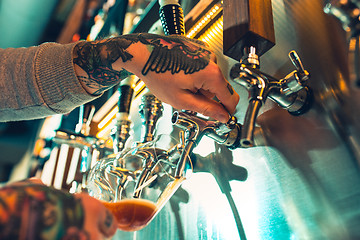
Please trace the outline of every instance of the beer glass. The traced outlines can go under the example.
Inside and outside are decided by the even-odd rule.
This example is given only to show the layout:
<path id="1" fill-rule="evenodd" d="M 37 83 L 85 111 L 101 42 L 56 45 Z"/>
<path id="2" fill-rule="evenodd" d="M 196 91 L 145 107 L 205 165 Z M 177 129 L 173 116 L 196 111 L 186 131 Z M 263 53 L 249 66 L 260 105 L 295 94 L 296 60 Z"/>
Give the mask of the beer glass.
<path id="1" fill-rule="evenodd" d="M 90 195 L 103 201 L 103 203 L 114 215 L 117 219 L 119 229 L 125 231 L 136 231 L 145 227 L 158 213 L 180 186 L 184 178 L 174 178 L 177 162 L 181 154 L 182 149 L 182 145 L 177 143 L 175 139 L 169 135 L 159 135 L 154 141 L 143 144 L 139 144 L 131 149 L 99 161 L 94 167 L 89 175 L 88 184 L 88 190 Z"/>

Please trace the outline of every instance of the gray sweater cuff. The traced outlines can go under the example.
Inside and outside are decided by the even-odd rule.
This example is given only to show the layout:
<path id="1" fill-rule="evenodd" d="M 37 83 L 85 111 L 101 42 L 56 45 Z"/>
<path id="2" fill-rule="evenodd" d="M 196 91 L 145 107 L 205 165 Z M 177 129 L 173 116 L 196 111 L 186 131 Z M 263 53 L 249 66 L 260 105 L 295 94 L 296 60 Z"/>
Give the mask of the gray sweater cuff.
<path id="1" fill-rule="evenodd" d="M 73 49 L 76 43 L 66 44 L 66 45 L 54 43 L 45 43 L 40 45 L 35 58 L 35 77 L 41 94 L 46 105 L 56 113 L 68 113 L 76 107 L 92 100 L 97 97 L 86 92 L 80 83 L 75 73 L 73 62 Z"/>

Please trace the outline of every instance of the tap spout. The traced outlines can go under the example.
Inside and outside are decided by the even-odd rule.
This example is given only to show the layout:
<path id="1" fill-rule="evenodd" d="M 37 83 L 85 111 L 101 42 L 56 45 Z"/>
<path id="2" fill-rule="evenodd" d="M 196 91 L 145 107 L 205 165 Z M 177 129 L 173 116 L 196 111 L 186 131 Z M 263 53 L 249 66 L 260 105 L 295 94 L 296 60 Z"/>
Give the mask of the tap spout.
<path id="1" fill-rule="evenodd" d="M 180 178 L 182 177 L 185 170 L 187 161 L 195 145 L 195 141 L 187 141 L 185 144 L 185 145 L 175 170 L 175 178 L 179 179 Z"/>
<path id="2" fill-rule="evenodd" d="M 141 190 L 138 190 L 142 188 L 143 184 L 148 180 L 158 162 L 162 160 L 167 160 L 168 158 L 168 154 L 165 150 L 156 148 L 142 148 L 136 151 L 136 155 L 141 156 L 142 159 L 143 157 L 143 166 L 140 174 L 137 180 L 135 188 L 137 191 L 135 191 L 133 197 L 138 198 L 141 194 Z"/>
<path id="3" fill-rule="evenodd" d="M 251 99 L 249 103 L 242 128 L 240 140 L 240 146 L 246 148 L 255 146 L 254 145 L 254 131 L 257 117 L 260 109 L 262 105 L 262 101 L 255 99 Z"/>

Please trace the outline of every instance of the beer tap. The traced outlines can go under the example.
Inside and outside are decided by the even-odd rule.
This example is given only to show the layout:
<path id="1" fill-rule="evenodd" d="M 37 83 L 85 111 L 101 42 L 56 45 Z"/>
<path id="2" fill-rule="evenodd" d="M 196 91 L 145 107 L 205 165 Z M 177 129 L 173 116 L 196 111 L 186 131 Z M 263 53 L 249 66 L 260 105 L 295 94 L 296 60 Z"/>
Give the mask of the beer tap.
<path id="1" fill-rule="evenodd" d="M 249 147 L 254 146 L 253 139 L 253 134 L 255 127 L 256 119 L 260 109 L 268 98 L 269 98 L 293 115 L 300 115 L 305 113 L 310 109 L 313 99 L 311 89 L 305 85 L 311 76 L 304 68 L 299 57 L 295 51 L 289 52 L 289 57 L 296 69 L 285 77 L 279 80 L 271 76 L 260 71 L 258 58 L 254 47 L 250 47 L 241 62 L 233 66 L 230 73 L 230 76 L 235 83 L 239 84 L 248 90 L 250 94 L 248 107 L 246 113 L 242 129 L 240 143 L 241 147 Z"/>
<path id="2" fill-rule="evenodd" d="M 236 137 L 240 129 L 236 122 L 236 117 L 231 117 L 226 125 L 216 121 L 209 121 L 204 118 L 198 117 L 192 112 L 174 112 L 171 122 L 185 131 L 185 139 L 181 155 L 177 163 L 177 167 L 175 173 L 175 178 L 181 178 L 185 169 L 188 158 L 194 148 L 205 134 L 206 135 L 212 138 L 219 143 L 224 144 L 230 147 L 236 147 Z M 163 28 L 166 35 L 174 34 L 183 35 L 185 34 L 183 11 L 177 0 L 159 0 L 160 8 L 160 17 Z"/>
<path id="3" fill-rule="evenodd" d="M 94 115 L 95 111 L 95 106 L 90 104 L 84 104 L 86 105 L 81 105 L 79 108 L 79 121 L 75 128 L 75 132 L 78 133 L 84 134 L 85 135 L 89 135 L 90 133 L 90 124 Z"/>
<path id="4" fill-rule="evenodd" d="M 89 136 L 90 132 L 90 124 L 95 111 L 95 106 L 88 104 L 80 106 L 80 113 L 79 122 L 77 126 L 75 127 L 77 128 L 76 132 L 82 134 L 86 136 Z M 80 172 L 82 173 L 83 177 L 83 183 L 85 183 L 87 173 L 88 173 L 91 167 L 92 155 L 92 146 L 88 146 L 84 145 L 81 153 Z"/>
<path id="5" fill-rule="evenodd" d="M 124 149 L 126 141 L 129 139 L 132 122 L 129 118 L 129 113 L 134 91 L 134 85 L 137 79 L 136 75 L 131 75 L 125 79 L 121 81 L 121 82 L 118 88 L 119 95 L 118 106 L 118 111 L 114 120 L 114 126 L 111 131 L 110 135 L 113 141 L 113 150 L 115 154 L 119 153 Z"/>
<path id="6" fill-rule="evenodd" d="M 143 125 L 142 132 L 141 142 L 144 143 L 154 140 L 154 134 L 157 122 L 159 120 L 163 113 L 163 106 L 161 101 L 150 92 L 147 92 L 142 96 L 141 101 L 142 101 L 139 108 L 139 113 L 140 113 Z"/>
<path id="7" fill-rule="evenodd" d="M 174 112 L 172 119 L 172 123 L 185 131 L 185 139 L 183 148 L 182 153 L 179 160 L 178 159 L 175 175 L 176 178 L 179 178 L 183 176 L 186 166 L 187 160 L 193 149 L 201 140 L 203 136 L 207 136 L 211 138 L 217 142 L 217 143 L 222 144 L 232 149 L 234 149 L 240 146 L 239 138 L 241 130 L 241 125 L 237 123 L 237 119 L 233 116 L 225 124 L 218 121 L 211 120 L 198 116 L 193 112 L 186 111 L 188 112 Z"/>
<path id="8" fill-rule="evenodd" d="M 230 75 L 231 79 L 249 91 L 249 104 L 245 116 L 241 132 L 240 143 L 240 147 L 250 147 L 254 146 L 254 133 L 256 120 L 260 109 L 264 104 L 267 98 L 269 98 L 293 115 L 299 115 L 303 114 L 309 110 L 313 99 L 311 90 L 306 85 L 310 75 L 304 68 L 296 52 L 292 50 L 289 54 L 290 59 L 295 66 L 296 70 L 279 80 L 261 71 L 259 57 L 272 48 L 275 44 L 275 36 L 274 31 L 271 0 L 260 0 L 256 1 L 244 0 L 224 0 L 223 8 L 224 42 L 224 54 L 230 57 L 240 61 L 231 68 Z M 231 17 L 241 15 L 238 19 Z"/>
<path id="9" fill-rule="evenodd" d="M 181 35 L 185 35 L 184 18 L 183 14 L 183 10 L 180 5 L 178 1 L 179 0 L 159 0 L 160 9 L 159 10 L 160 19 L 165 35 L 174 35 L 172 34 Z"/>

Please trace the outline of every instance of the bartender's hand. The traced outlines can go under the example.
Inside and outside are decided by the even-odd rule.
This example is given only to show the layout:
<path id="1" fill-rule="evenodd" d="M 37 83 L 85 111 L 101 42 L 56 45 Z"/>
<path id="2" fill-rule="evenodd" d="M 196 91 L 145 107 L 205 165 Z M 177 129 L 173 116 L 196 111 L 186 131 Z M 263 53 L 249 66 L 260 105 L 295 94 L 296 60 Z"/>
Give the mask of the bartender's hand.
<path id="1" fill-rule="evenodd" d="M 85 194 L 76 194 L 72 195 L 43 185 L 40 180 L 31 179 L 7 185 L 0 189 L 0 239 L 7 239 L 11 240 L 22 239 L 68 239 L 91 240 L 104 239 L 110 237 L 116 232 L 117 226 L 116 220 L 110 212 L 97 200 Z"/>
<path id="2" fill-rule="evenodd" d="M 74 57 L 75 69 L 78 77 L 89 93 L 99 94 L 120 81 L 131 73 L 136 75 L 145 82 L 149 89 L 160 99 L 178 109 L 184 109 L 198 112 L 224 122 L 229 119 L 229 114 L 233 113 L 239 100 L 239 96 L 224 77 L 220 69 L 211 59 L 214 55 L 199 41 L 176 35 L 172 36 L 162 36 L 151 34 L 131 34 L 115 38 L 107 39 L 102 41 L 84 42 L 77 44 L 74 50 Z M 220 102 L 213 100 L 215 95 Z"/>

